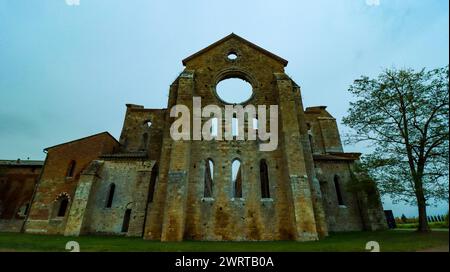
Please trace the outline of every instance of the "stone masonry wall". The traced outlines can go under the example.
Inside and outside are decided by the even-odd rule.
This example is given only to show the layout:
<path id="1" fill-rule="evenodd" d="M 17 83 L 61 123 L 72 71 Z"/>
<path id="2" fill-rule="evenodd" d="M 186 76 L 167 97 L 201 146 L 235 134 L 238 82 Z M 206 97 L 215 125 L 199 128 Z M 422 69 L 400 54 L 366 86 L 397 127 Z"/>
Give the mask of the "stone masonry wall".
<path id="1" fill-rule="evenodd" d="M 101 168 L 99 168 L 97 175 L 102 177 L 93 183 L 91 193 L 89 197 L 89 206 L 84 224 L 86 226 L 83 232 L 94 234 L 127 234 L 122 231 L 124 220 L 124 216 L 127 209 L 131 209 L 131 215 L 128 236 L 141 236 L 144 225 L 144 218 L 149 188 L 151 172 L 154 162 L 143 160 L 134 160 L 113 160 L 101 161 Z M 116 185 L 112 200 L 112 207 L 107 207 L 107 202 L 112 184 Z"/>
<path id="2" fill-rule="evenodd" d="M 325 210 L 328 223 L 329 230 L 334 232 L 343 231 L 355 231 L 364 229 L 357 197 L 355 194 L 348 192 L 346 186 L 351 179 L 349 162 L 345 161 L 316 161 L 316 170 L 319 181 L 324 203 Z M 339 176 L 339 185 L 343 200 L 343 205 L 338 204 L 336 188 L 334 182 L 335 175 Z"/>
<path id="3" fill-rule="evenodd" d="M 292 180 L 289 176 L 298 174 L 293 169 L 305 167 L 301 157 L 297 159 L 286 158 L 285 152 L 293 146 L 285 147 L 288 142 L 292 145 L 289 138 L 281 139 L 277 150 L 270 152 L 260 152 L 258 141 L 226 141 L 218 142 L 192 141 L 188 143 L 174 143 L 169 139 L 163 140 L 162 163 L 157 194 L 166 194 L 161 196 L 160 203 L 164 203 L 161 235 L 163 240 L 197 239 L 206 240 L 263 240 L 294 239 L 305 240 L 317 238 L 316 227 L 309 191 L 310 186 L 307 179 Z M 215 94 L 215 87 L 218 82 L 229 77 L 238 77 L 248 81 L 253 87 L 253 96 L 250 103 L 257 105 L 279 105 L 279 95 L 274 74 L 284 72 L 283 65 L 277 60 L 263 55 L 258 51 L 238 40 L 231 39 L 188 61 L 185 70 L 171 90 L 170 97 L 176 97 L 177 102 L 190 106 L 193 96 L 202 97 L 202 105 L 213 104 L 224 106 L 224 102 Z M 241 161 L 241 169 L 243 194 L 242 198 L 232 198 L 231 193 L 231 163 L 235 158 Z M 213 198 L 203 198 L 205 165 L 204 161 L 209 158 L 214 161 Z M 269 181 L 271 198 L 262 200 L 259 173 L 259 161 L 264 158 L 268 163 Z M 146 228 L 147 239 L 158 239 L 159 232 L 156 226 Z M 293 123 L 287 118 L 294 118 L 295 123 L 298 114 L 288 115 L 292 108 L 286 106 L 286 127 Z M 234 61 L 228 60 L 226 56 L 231 50 L 239 57 Z M 294 202 L 294 195 L 306 192 L 302 197 L 295 196 L 296 201 L 300 201 L 298 205 Z M 166 167 L 164 159 L 169 159 L 170 166 Z M 189 152 L 189 160 L 185 161 L 185 152 Z M 302 151 L 301 144 L 296 144 L 297 148 Z M 292 182 L 304 187 L 292 186 Z M 188 174 L 188 181 L 182 176 Z M 175 194 L 178 190 L 183 193 L 179 195 Z M 291 87 L 285 92 L 293 92 Z M 186 218 L 181 223 L 179 218 Z M 305 169 L 302 175 L 307 176 Z M 292 169 L 286 167 L 292 164 Z M 293 215 L 296 208 L 297 215 Z"/>
<path id="4" fill-rule="evenodd" d="M 60 234 L 64 233 L 65 226 L 69 212 L 71 203 L 82 171 L 88 166 L 91 161 L 106 153 L 111 153 L 118 147 L 118 143 L 108 134 L 102 133 L 93 136 L 50 148 L 49 147 L 46 161 L 41 178 L 37 186 L 37 190 L 35 195 L 25 227 L 25 231 L 31 233 L 37 233 Z M 59 208 L 55 201 L 60 194 L 67 194 L 69 197 L 69 204 L 64 217 L 60 217 L 56 216 L 58 208 Z M 72 161 L 76 161 L 72 178 L 67 176 L 68 167 Z"/>

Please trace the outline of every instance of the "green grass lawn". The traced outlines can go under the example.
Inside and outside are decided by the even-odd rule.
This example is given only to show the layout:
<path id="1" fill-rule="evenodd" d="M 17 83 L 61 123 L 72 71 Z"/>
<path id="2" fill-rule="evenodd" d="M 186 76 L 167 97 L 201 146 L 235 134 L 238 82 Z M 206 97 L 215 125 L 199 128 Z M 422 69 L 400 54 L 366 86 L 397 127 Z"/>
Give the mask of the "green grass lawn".
<path id="1" fill-rule="evenodd" d="M 290 251 L 299 252 L 303 251 L 316 252 L 327 251 L 338 252 L 365 251 L 365 244 L 369 241 L 379 241 L 381 251 L 414 251 L 448 245 L 449 241 L 449 231 L 439 231 L 422 234 L 413 231 L 393 230 L 388 231 L 335 233 L 319 241 L 309 242 L 279 241 L 275 242 L 200 242 L 196 241 L 170 242 L 149 241 L 138 238 L 91 236 L 73 237 L 38 235 L 11 233 L 0 233 L 0 251 L 65 251 L 65 244 L 69 241 L 78 241 L 81 251 L 154 251 L 177 252 L 212 252 L 216 251 L 235 252 L 251 251 L 256 252 Z"/>
<path id="2" fill-rule="evenodd" d="M 448 229 L 448 225 L 444 222 L 429 222 L 428 224 L 431 229 Z M 417 229 L 418 225 L 418 223 L 398 223 L 397 226 L 397 228 L 404 229 Z"/>

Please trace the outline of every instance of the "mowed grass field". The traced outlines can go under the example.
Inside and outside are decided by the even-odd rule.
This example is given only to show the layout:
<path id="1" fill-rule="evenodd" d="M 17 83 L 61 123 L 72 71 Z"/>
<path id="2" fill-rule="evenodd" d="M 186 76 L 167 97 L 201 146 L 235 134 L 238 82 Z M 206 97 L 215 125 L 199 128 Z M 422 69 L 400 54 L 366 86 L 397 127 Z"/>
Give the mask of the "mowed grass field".
<path id="1" fill-rule="evenodd" d="M 53 252 L 66 251 L 65 246 L 68 241 L 75 241 L 79 243 L 81 252 L 149 252 L 154 251 L 161 252 L 281 252 L 285 251 L 292 252 L 352 252 L 365 251 L 365 244 L 370 241 L 377 241 L 380 245 L 380 251 L 408 252 L 448 246 L 449 242 L 449 230 L 438 231 L 422 234 L 409 230 L 387 230 L 389 231 L 334 233 L 320 241 L 306 242 L 285 241 L 267 242 L 206 242 L 194 241 L 172 242 L 149 241 L 138 238 L 95 236 L 70 237 L 50 235 L 39 235 L 12 233 L 0 233 L 0 251 L 6 252 L 11 251 L 46 251 Z"/>

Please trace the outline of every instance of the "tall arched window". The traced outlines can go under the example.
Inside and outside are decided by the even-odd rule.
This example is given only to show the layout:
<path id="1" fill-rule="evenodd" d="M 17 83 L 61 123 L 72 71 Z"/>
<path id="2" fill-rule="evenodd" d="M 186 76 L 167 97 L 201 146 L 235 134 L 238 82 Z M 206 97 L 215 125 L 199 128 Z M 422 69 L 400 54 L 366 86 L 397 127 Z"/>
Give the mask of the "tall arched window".
<path id="1" fill-rule="evenodd" d="M 142 141 L 140 146 L 140 150 L 144 151 L 147 150 L 149 141 L 149 135 L 150 129 L 152 125 L 152 122 L 149 120 L 145 120 L 143 123 L 143 130 L 142 128 L 143 135 L 142 133 L 141 141 Z"/>
<path id="2" fill-rule="evenodd" d="M 73 159 L 69 164 L 66 175 L 66 177 L 73 177 L 75 171 L 76 163 Z"/>
<path id="3" fill-rule="evenodd" d="M 344 205 L 344 203 L 340 186 L 340 179 L 338 175 L 335 175 L 334 178 L 334 183 L 337 197 L 338 203 L 338 205 Z"/>
<path id="4" fill-rule="evenodd" d="M 233 194 L 232 194 L 234 198 L 242 198 L 242 182 L 241 167 L 241 163 L 238 159 L 234 159 L 232 163 L 232 189 Z"/>
<path id="5" fill-rule="evenodd" d="M 124 218 L 122 226 L 122 232 L 124 233 L 128 232 L 130 220 L 131 218 L 131 209 L 126 209 L 124 216 Z"/>
<path id="6" fill-rule="evenodd" d="M 153 202 L 154 194 L 156 183 L 158 177 L 159 169 L 157 164 L 156 163 L 152 169 L 150 181 L 148 195 L 148 201 L 149 203 Z"/>
<path id="7" fill-rule="evenodd" d="M 214 118 L 216 117 L 212 118 L 211 125 L 211 136 L 213 137 L 217 137 L 218 135 L 218 118 Z"/>
<path id="8" fill-rule="evenodd" d="M 111 185 L 110 183 L 108 197 L 107 199 L 106 208 L 111 208 L 112 206 L 115 190 L 115 185 L 113 182 Z"/>
<path id="9" fill-rule="evenodd" d="M 68 197 L 64 195 L 65 196 L 60 197 L 59 200 L 59 204 L 57 216 L 59 217 L 63 217 L 65 216 L 69 201 Z"/>
<path id="10" fill-rule="evenodd" d="M 233 117 L 232 120 L 232 136 L 235 137 L 239 136 L 239 123 L 237 118 L 235 117 Z"/>
<path id="11" fill-rule="evenodd" d="M 270 198 L 269 178 L 268 173 L 268 169 L 267 165 L 266 160 L 262 159 L 260 162 L 260 173 L 261 193 L 261 197 L 264 198 Z"/>
<path id="12" fill-rule="evenodd" d="M 213 187 L 214 167 L 214 163 L 211 159 L 207 159 L 205 162 L 205 166 L 204 185 L 204 197 L 212 197 L 213 195 Z"/>

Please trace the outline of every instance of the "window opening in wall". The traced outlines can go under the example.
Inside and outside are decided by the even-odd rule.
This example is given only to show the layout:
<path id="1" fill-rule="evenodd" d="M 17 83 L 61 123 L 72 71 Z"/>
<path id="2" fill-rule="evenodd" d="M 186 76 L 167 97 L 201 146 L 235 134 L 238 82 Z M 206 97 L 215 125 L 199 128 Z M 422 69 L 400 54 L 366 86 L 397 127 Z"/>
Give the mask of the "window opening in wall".
<path id="1" fill-rule="evenodd" d="M 242 179 L 241 166 L 241 162 L 237 159 L 235 159 L 232 163 L 232 183 L 233 197 L 236 198 L 242 198 Z"/>
<path id="2" fill-rule="evenodd" d="M 107 199 L 106 208 L 111 208 L 112 206 L 114 196 L 115 192 L 115 184 L 113 183 L 109 186 L 109 190 Z"/>
<path id="3" fill-rule="evenodd" d="M 260 173 L 261 193 L 261 197 L 264 198 L 270 198 L 270 191 L 269 180 L 268 169 L 267 165 L 266 160 L 262 159 L 260 162 Z"/>
<path id="4" fill-rule="evenodd" d="M 340 186 L 340 179 L 338 175 L 335 175 L 334 178 L 334 183 L 336 191 L 337 198 L 338 202 L 338 205 L 344 205 L 344 203 Z"/>
<path id="5" fill-rule="evenodd" d="M 76 164 L 76 163 L 73 159 L 69 164 L 67 172 L 66 177 L 73 177 Z"/>
<path id="6" fill-rule="evenodd" d="M 131 209 L 127 209 L 125 212 L 124 217 L 122 228 L 122 232 L 124 233 L 128 232 L 129 226 L 131 215 Z"/>
<path id="7" fill-rule="evenodd" d="M 59 217 L 63 217 L 65 216 L 68 205 L 68 198 L 66 196 L 62 196 L 60 200 L 59 207 L 57 215 Z"/>
<path id="8" fill-rule="evenodd" d="M 213 197 L 213 187 L 214 167 L 214 163 L 211 159 L 207 159 L 205 162 L 205 166 L 204 185 L 204 197 L 209 197 L 207 198 Z"/>

